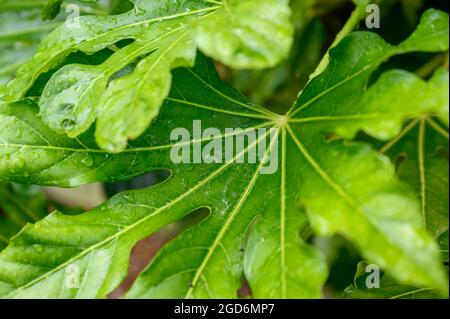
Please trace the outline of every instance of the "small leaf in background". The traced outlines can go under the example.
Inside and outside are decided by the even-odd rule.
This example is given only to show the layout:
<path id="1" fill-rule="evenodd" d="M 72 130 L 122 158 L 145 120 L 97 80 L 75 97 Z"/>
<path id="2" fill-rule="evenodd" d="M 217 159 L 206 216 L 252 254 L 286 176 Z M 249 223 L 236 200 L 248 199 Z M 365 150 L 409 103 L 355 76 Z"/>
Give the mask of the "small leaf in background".
<path id="1" fill-rule="evenodd" d="M 389 156 L 395 164 L 398 176 L 414 189 L 421 204 L 422 222 L 437 241 L 441 249 L 442 259 L 448 263 L 448 218 L 449 214 L 448 179 L 449 156 L 448 151 L 448 131 L 440 124 L 438 119 L 425 115 L 411 121 L 394 139 L 380 148 L 380 152 Z M 380 288 L 370 289 L 361 283 L 365 276 L 357 273 L 354 285 L 349 286 L 344 293 L 344 298 L 376 298 L 381 299 L 388 298 L 392 299 L 401 298 L 434 298 L 439 297 L 436 287 L 422 287 L 401 285 L 385 275 L 380 283 Z M 440 116 L 448 110 L 448 95 L 441 89 L 442 95 L 434 93 L 428 100 L 438 104 L 434 115 Z M 434 87 L 448 87 L 448 72 L 438 70 L 430 81 Z M 366 264 L 362 262 L 359 267 L 360 270 Z"/>
<path id="2" fill-rule="evenodd" d="M 9 244 L 9 239 L 19 232 L 27 223 L 34 223 L 45 217 L 48 213 L 48 206 L 46 198 L 39 187 L 25 186 L 14 184 L 8 184 L 0 183 L 0 250 L 4 249 Z"/>
<path id="3" fill-rule="evenodd" d="M 382 276 L 379 284 L 380 288 L 367 288 L 367 279 L 371 272 L 366 272 L 367 263 L 362 262 L 358 264 L 358 271 L 354 280 L 354 284 L 345 290 L 343 297 L 347 299 L 438 299 L 443 297 L 436 291 L 436 288 L 423 288 L 405 285 L 400 285 L 387 276 Z"/>
<path id="4" fill-rule="evenodd" d="M 96 135 L 99 146 L 110 152 L 119 152 L 125 149 L 128 141 L 141 135 L 159 113 L 159 109 L 171 86 L 171 69 L 182 66 L 192 66 L 197 46 L 208 55 L 234 67 L 245 68 L 261 68 L 273 66 L 287 56 L 292 42 L 293 30 L 290 20 L 290 9 L 286 0 L 242 1 L 229 0 L 225 2 L 205 0 L 184 2 L 176 6 L 168 5 L 168 1 L 134 1 L 134 10 L 115 16 L 80 17 L 78 28 L 63 24 L 42 41 L 35 56 L 19 69 L 15 79 L 8 84 L 5 99 L 14 100 L 24 97 L 39 75 L 59 63 L 71 52 L 76 50 L 91 54 L 125 39 L 134 39 L 133 43 L 118 49 L 112 57 L 99 66 L 90 66 L 74 64 L 63 67 L 53 75 L 46 87 L 39 103 L 43 119 L 48 126 L 58 133 L 65 133 L 70 137 L 78 136 L 87 130 L 98 117 L 99 121 Z M 113 79 L 113 75 L 144 56 L 133 71 L 123 78 Z M 127 122 L 123 120 L 125 114 L 132 115 Z M 148 90 L 149 85 L 158 89 Z M 123 93 L 128 90 L 134 93 Z"/>
<path id="5" fill-rule="evenodd" d="M 0 5 L 0 77 L 0 87 L 13 78 L 15 71 L 33 55 L 38 44 L 47 34 L 61 23 L 61 19 L 43 23 L 40 16 L 43 7 L 42 3 L 29 4 L 24 4 L 23 1 L 15 0 L 4 0 Z"/>
<path id="6" fill-rule="evenodd" d="M 42 20 L 51 20 L 55 18 L 58 15 L 61 8 L 61 3 L 62 5 L 63 0 L 49 0 L 42 12 Z"/>
<path id="7" fill-rule="evenodd" d="M 58 15 L 59 11 L 60 0 L 49 0 L 48 4 L 43 1 L 3 0 L 0 6 L 0 97 L 6 93 L 4 86 L 9 81 L 13 79 L 14 75 L 18 68 L 34 55 L 38 45 L 48 34 L 62 24 L 65 18 L 65 13 Z M 80 14 L 104 14 L 107 12 L 104 5 L 95 7 L 84 5 L 80 5 Z M 41 21 L 43 16 L 48 20 L 52 19 L 52 21 Z"/>

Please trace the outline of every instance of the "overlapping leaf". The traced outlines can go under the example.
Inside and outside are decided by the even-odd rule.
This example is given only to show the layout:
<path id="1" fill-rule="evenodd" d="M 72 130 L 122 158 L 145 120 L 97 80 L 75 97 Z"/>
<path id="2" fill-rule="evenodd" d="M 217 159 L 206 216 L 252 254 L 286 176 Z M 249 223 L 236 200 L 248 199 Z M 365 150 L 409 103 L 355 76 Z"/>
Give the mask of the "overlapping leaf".
<path id="1" fill-rule="evenodd" d="M 448 184 L 448 132 L 438 124 L 436 120 L 429 117 L 422 117 L 410 123 L 398 138 L 384 147 L 382 151 L 387 153 L 393 160 L 397 161 L 397 171 L 399 176 L 410 184 L 416 192 L 417 196 L 421 203 L 422 220 L 434 237 L 438 238 L 448 231 L 448 198 L 447 194 Z"/>
<path id="2" fill-rule="evenodd" d="M 30 58 L 32 57 L 35 52 L 38 45 L 43 38 L 62 23 L 64 16 L 60 15 L 53 21 L 42 22 L 41 18 L 41 14 L 47 4 L 47 0 L 3 0 L 0 7 L 0 86 L 2 86 L 12 79 L 16 70 Z M 92 8 L 82 4 L 80 7 L 80 14 L 94 14 L 107 13 L 103 7 Z M 57 15 L 57 12 L 52 13 Z"/>
<path id="3" fill-rule="evenodd" d="M 412 120 L 395 139 L 383 146 L 380 151 L 387 154 L 396 164 L 398 175 L 414 189 L 421 204 L 422 222 L 439 242 L 443 259 L 448 262 L 448 182 L 448 132 L 435 120 L 428 115 L 424 115 L 419 118 Z M 361 271 L 355 275 L 355 283 L 346 289 L 344 297 L 349 298 L 377 298 L 381 299 L 388 298 L 394 299 L 399 298 L 434 298 L 439 296 L 436 291 L 436 287 L 421 287 L 406 285 L 401 285 L 385 275 L 380 282 L 380 289 L 368 289 L 363 281 L 367 275 L 363 269 L 364 262 L 360 264 Z M 431 81 L 448 85 L 448 72 L 438 71 Z M 443 100 L 442 106 L 448 110 L 448 101 Z"/>
<path id="4" fill-rule="evenodd" d="M 202 207 L 210 209 L 210 215 L 165 246 L 141 275 L 129 293 L 128 297 L 235 297 L 245 274 L 254 297 L 318 297 L 327 272 L 323 258 L 299 236 L 299 231 L 310 224 L 316 233 L 322 235 L 342 234 L 351 240 L 365 258 L 379 265 L 400 282 L 422 286 L 434 286 L 445 294 L 446 281 L 437 246 L 422 224 L 419 204 L 411 190 L 396 179 L 393 164 L 366 144 L 326 140 L 327 134 L 334 133 L 350 139 L 361 128 L 372 136 L 384 139 L 393 138 L 401 129 L 403 122 L 422 113 L 434 113 L 442 111 L 442 103 L 416 88 L 420 87 L 440 95 L 447 87 L 425 82 L 404 71 L 390 71 L 379 78 L 373 86 L 366 88 L 371 72 L 392 55 L 416 50 L 437 51 L 448 49 L 448 15 L 432 10 L 425 14 L 417 31 L 399 46 L 390 46 L 374 33 L 353 33 L 330 52 L 330 64 L 326 70 L 309 83 L 290 112 L 284 116 L 276 115 L 250 103 L 219 80 L 211 64 L 200 57 L 194 69 L 175 70 L 173 89 L 155 123 L 122 154 L 110 155 L 95 147 L 92 132 L 88 132 L 76 141 L 54 133 L 39 122 L 37 110 L 25 101 L 0 106 L 1 136 L 0 175 L 2 179 L 67 186 L 98 180 L 116 180 L 160 168 L 170 169 L 171 177 L 164 182 L 148 189 L 120 194 L 88 213 L 70 217 L 55 213 L 38 223 L 26 227 L 0 256 L 0 294 L 6 297 L 103 297 L 116 288 L 127 273 L 129 252 L 138 240 Z M 215 127 L 221 132 L 211 136 L 193 136 L 183 145 L 195 149 L 227 136 L 242 136 L 245 131 L 228 131 L 227 128 L 275 128 L 275 131 L 260 131 L 258 141 L 266 141 L 262 147 L 255 142 L 247 143 L 243 151 L 235 148 L 227 162 L 174 164 L 170 156 L 174 142 L 169 138 L 175 128 L 190 128 L 195 120 L 201 120 L 203 128 Z M 260 174 L 270 154 L 278 154 L 278 170 L 272 175 Z M 390 105 L 395 94 L 422 101 L 405 108 Z M 248 158 L 254 150 L 264 155 L 258 163 L 237 163 L 244 157 Z M 77 288 L 65 284 L 75 274 L 79 275 Z M 401 87 L 389 85 L 393 79 L 406 80 Z M 375 103 L 388 114 L 374 113 Z M 206 158 L 225 157 L 224 152 L 218 152 Z"/>
<path id="5" fill-rule="evenodd" d="M 387 276 L 382 277 L 377 288 L 367 288 L 367 278 L 371 284 L 374 278 L 368 278 L 370 272 L 366 272 L 367 263 L 361 262 L 358 265 L 358 270 L 355 276 L 354 284 L 346 289 L 344 293 L 344 298 L 351 299 L 437 299 L 442 297 L 434 287 L 417 287 L 409 285 L 400 285 L 396 282 Z"/>
<path id="6" fill-rule="evenodd" d="M 14 100 L 23 96 L 41 73 L 56 65 L 71 52 L 80 51 L 91 54 L 125 39 L 132 39 L 133 43 L 122 47 L 108 60 L 99 66 L 69 65 L 62 68 L 54 75 L 46 87 L 40 102 L 41 113 L 44 120 L 54 131 L 75 137 L 86 131 L 98 117 L 96 137 L 99 145 L 110 152 L 117 152 L 126 149 L 128 139 L 134 139 L 141 135 L 156 116 L 171 87 L 171 69 L 181 66 L 193 66 L 197 46 L 207 54 L 233 67 L 263 68 L 274 65 L 287 55 L 292 39 L 292 27 L 289 20 L 290 11 L 287 0 L 242 1 L 234 0 L 219 1 L 213 0 L 178 0 L 174 1 L 134 0 L 135 9 L 121 15 L 104 17 L 82 17 L 77 25 L 65 25 L 58 28 L 41 43 L 37 54 L 18 71 L 16 79 L 8 85 L 8 97 Z M 117 72 L 135 63 L 126 76 L 117 78 Z"/>
<path id="7" fill-rule="evenodd" d="M 2 53 L 0 57 L 0 85 L 6 84 L 12 77 L 17 68 L 33 55 L 37 45 L 43 37 L 60 24 L 60 21 L 55 21 L 42 23 L 40 14 L 46 1 L 28 1 L 6 0 L 0 4 L 0 49 Z M 22 9 L 26 7 L 26 12 Z"/>

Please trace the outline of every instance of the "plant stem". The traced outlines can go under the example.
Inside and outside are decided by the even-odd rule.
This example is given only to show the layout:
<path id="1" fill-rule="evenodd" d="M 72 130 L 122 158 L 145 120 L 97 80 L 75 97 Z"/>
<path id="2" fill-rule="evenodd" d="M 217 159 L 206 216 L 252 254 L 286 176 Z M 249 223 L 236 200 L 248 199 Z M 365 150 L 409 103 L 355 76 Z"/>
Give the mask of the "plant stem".
<path id="1" fill-rule="evenodd" d="M 314 78 L 325 70 L 328 65 L 329 61 L 329 51 L 333 48 L 340 43 L 340 41 L 357 27 L 360 22 L 365 16 L 365 5 L 356 5 L 355 9 L 352 13 L 350 17 L 341 30 L 337 35 L 335 39 L 329 48 L 317 67 L 310 77 L 310 80 Z"/>
<path id="2" fill-rule="evenodd" d="M 371 2 L 369 1 L 359 4 L 358 4 L 345 24 L 341 30 L 337 35 L 335 39 L 318 65 L 314 72 L 310 75 L 308 83 L 306 85 L 313 79 L 324 71 L 328 65 L 329 61 L 329 54 L 330 50 L 339 44 L 341 40 L 356 28 L 360 22 L 365 16 L 365 11 L 366 5 Z M 294 110 L 296 103 L 295 102 L 287 114 L 288 115 Z M 297 97 L 299 98 L 302 92 L 302 90 Z M 375 2 L 382 1 L 380 0 Z"/>
<path id="3" fill-rule="evenodd" d="M 442 54 L 435 57 L 430 60 L 425 64 L 418 69 L 417 69 L 415 73 L 420 77 L 422 78 L 426 78 L 430 76 L 438 67 L 443 65 L 444 64 L 445 64 L 446 55 Z"/>

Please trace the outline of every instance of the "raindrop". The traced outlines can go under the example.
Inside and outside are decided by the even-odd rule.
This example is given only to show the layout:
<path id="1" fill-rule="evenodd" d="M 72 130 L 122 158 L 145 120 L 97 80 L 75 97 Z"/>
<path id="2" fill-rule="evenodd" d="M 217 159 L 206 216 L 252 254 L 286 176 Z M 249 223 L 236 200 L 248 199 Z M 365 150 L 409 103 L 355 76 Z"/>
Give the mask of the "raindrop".
<path id="1" fill-rule="evenodd" d="M 74 120 L 68 119 L 64 119 L 61 124 L 62 124 L 62 127 L 66 129 L 70 129 L 69 130 L 74 128 L 75 124 L 76 124 Z"/>
<path id="2" fill-rule="evenodd" d="M 90 154 L 86 154 L 81 161 L 82 164 L 89 168 L 93 166 L 94 162 L 94 159 L 92 155 Z"/>
<path id="3" fill-rule="evenodd" d="M 39 253 L 44 251 L 44 249 L 41 245 L 37 245 L 35 247 L 34 245 L 34 249 L 37 250 L 35 251 Z"/>

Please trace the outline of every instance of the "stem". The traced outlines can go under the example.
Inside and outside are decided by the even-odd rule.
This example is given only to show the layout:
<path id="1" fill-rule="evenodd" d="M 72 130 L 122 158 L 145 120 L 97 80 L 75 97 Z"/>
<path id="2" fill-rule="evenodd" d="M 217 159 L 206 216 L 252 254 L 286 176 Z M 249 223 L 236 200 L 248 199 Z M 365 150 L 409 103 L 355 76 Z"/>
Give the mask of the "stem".
<path id="1" fill-rule="evenodd" d="M 365 8 L 367 4 L 373 1 L 367 1 L 367 3 L 362 4 L 358 4 L 345 24 L 341 30 L 337 35 L 335 39 L 318 65 L 314 72 L 310 75 L 309 80 L 306 86 L 310 83 L 309 82 L 324 71 L 328 65 L 329 61 L 329 54 L 330 50 L 339 44 L 341 40 L 356 28 L 360 22 L 365 16 Z M 295 108 L 296 103 L 295 102 L 287 114 L 288 116 Z M 302 93 L 301 90 L 297 98 L 299 98 Z M 378 0 L 376 2 L 380 2 L 383 0 Z"/>
<path id="2" fill-rule="evenodd" d="M 446 54 L 442 54 L 435 57 L 428 61 L 428 62 L 418 69 L 417 69 L 415 73 L 420 77 L 422 78 L 426 78 L 430 76 L 437 68 L 445 63 Z"/>
<path id="3" fill-rule="evenodd" d="M 317 67 L 313 73 L 310 77 L 310 80 L 314 78 L 325 70 L 328 65 L 329 61 L 329 54 L 330 50 L 339 44 L 341 40 L 351 32 L 358 26 L 360 22 L 365 16 L 365 5 L 357 5 L 350 17 L 341 30 L 337 35 L 335 39 L 329 48 Z"/>

